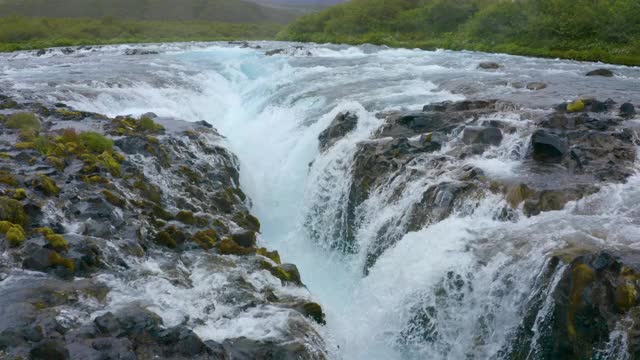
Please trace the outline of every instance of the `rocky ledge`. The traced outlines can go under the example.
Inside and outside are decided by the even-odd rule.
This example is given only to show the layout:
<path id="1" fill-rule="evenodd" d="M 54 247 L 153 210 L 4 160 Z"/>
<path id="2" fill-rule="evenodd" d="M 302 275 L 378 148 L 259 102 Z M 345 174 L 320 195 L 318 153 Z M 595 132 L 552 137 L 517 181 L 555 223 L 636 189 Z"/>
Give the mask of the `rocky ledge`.
<path id="1" fill-rule="evenodd" d="M 454 213 L 469 215 L 475 211 L 480 201 L 490 196 L 496 198 L 494 220 L 506 222 L 564 208 L 567 203 L 595 193 L 608 184 L 623 183 L 637 170 L 637 127 L 635 106 L 629 103 L 617 104 L 611 100 L 580 99 L 548 109 L 520 109 L 518 105 L 494 100 L 481 100 L 428 104 L 421 110 L 377 114 L 382 124 L 371 138 L 358 144 L 353 160 L 346 216 L 339 214 L 344 242 L 336 247 L 349 251 L 366 251 L 365 275 L 384 251 L 394 245 L 405 234 L 443 220 Z M 610 338 L 617 332 L 625 341 L 631 358 L 640 358 L 640 258 L 637 250 L 626 248 L 589 247 L 577 245 L 550 251 L 529 299 L 522 312 L 523 319 L 510 347 L 501 351 L 504 358 L 576 359 L 609 358 L 597 352 L 618 340 Z M 422 195 L 401 217 L 382 227 L 367 249 L 358 249 L 354 237 L 359 225 L 361 205 L 382 189 L 391 194 L 383 205 L 376 201 L 376 206 L 392 206 L 408 184 L 419 183 L 423 179 Z M 417 337 L 425 342 L 437 342 L 433 322 L 439 309 L 425 306 L 408 324 L 404 337 Z M 357 127 L 358 119 L 352 114 L 339 114 L 319 138 L 321 151 L 326 151 L 348 133 Z M 519 167 L 506 176 L 484 171 L 475 162 L 500 156 L 518 161 Z M 469 285 L 462 276 L 449 272 L 434 292 L 438 296 L 460 296 Z"/>
<path id="2" fill-rule="evenodd" d="M 0 99 L 0 358 L 63 359 L 134 359 L 138 358 L 207 359 L 325 359 L 324 344 L 316 329 L 325 322 L 322 310 L 308 296 L 295 265 L 282 263 L 278 252 L 259 246 L 260 223 L 248 210 L 249 201 L 240 188 L 236 159 L 224 146 L 224 139 L 208 124 L 162 119 L 150 113 L 138 118 L 124 116 L 115 118 L 74 110 L 62 104 L 19 103 L 4 95 Z M 264 333 L 252 333 L 246 324 L 266 328 Z"/>

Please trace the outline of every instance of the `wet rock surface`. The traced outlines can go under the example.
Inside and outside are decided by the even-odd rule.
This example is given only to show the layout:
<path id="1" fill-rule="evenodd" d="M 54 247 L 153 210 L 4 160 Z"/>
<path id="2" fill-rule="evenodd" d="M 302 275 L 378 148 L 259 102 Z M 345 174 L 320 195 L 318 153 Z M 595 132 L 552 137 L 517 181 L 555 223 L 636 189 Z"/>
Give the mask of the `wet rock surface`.
<path id="1" fill-rule="evenodd" d="M 337 220 L 342 225 L 337 227 L 334 236 L 343 240 L 332 245 L 348 253 L 366 251 L 365 274 L 381 255 L 407 233 L 443 220 L 453 214 L 471 214 L 480 199 L 492 194 L 505 197 L 505 206 L 494 216 L 502 221 L 512 221 L 519 211 L 523 216 L 536 216 L 543 212 L 563 209 L 566 204 L 597 192 L 601 184 L 623 181 L 633 173 L 636 156 L 636 136 L 633 124 L 620 114 L 629 112 L 630 106 L 619 106 L 612 100 L 579 99 L 581 107 L 576 110 L 566 104 L 557 105 L 554 110 L 543 112 L 531 112 L 514 104 L 491 100 L 470 100 L 429 104 L 420 112 L 396 112 L 377 114 L 384 122 L 371 139 L 358 143 L 351 172 L 352 180 L 347 197 L 347 204 Z M 410 190 L 421 194 L 404 214 L 389 221 L 375 237 L 367 249 L 360 249 L 354 238 L 360 224 L 359 208 L 373 193 L 382 189 L 393 189 L 392 194 L 400 194 L 407 190 L 406 184 L 421 177 L 425 179 L 423 188 Z M 487 156 L 505 141 L 513 141 L 511 157 L 522 161 L 522 173 L 527 175 L 505 179 L 494 178 L 472 163 L 480 155 Z M 324 151 L 331 144 L 325 140 L 336 125 L 336 120 L 321 136 L 321 146 Z M 391 194 L 386 200 L 390 207 L 397 197 Z M 517 117 L 517 120 L 506 120 L 504 114 Z M 514 135 L 528 139 L 514 142 Z M 446 179 L 439 178 L 446 173 Z"/>
<path id="2" fill-rule="evenodd" d="M 325 359 L 324 344 L 314 327 L 325 321 L 322 310 L 310 306 L 300 274 L 294 264 L 282 264 L 278 252 L 267 250 L 259 240 L 260 222 L 249 212 L 249 200 L 239 187 L 238 159 L 226 149 L 223 138 L 207 123 L 187 123 L 146 114 L 139 118 L 127 116 L 111 118 L 66 107 L 17 102 L 2 95 L 0 118 L 0 243 L 0 346 L 0 358 L 63 359 L 137 359 L 141 358 L 204 359 L 262 358 L 267 359 Z M 254 327 L 277 317 L 282 325 L 271 336 L 254 337 L 229 330 L 227 335 L 208 336 L 214 327 L 219 332 L 235 320 L 254 321 Z M 195 294 L 179 301 L 191 303 L 191 312 L 179 321 L 169 299 L 180 294 Z M 165 287 L 165 295 L 154 292 L 157 287 Z"/>

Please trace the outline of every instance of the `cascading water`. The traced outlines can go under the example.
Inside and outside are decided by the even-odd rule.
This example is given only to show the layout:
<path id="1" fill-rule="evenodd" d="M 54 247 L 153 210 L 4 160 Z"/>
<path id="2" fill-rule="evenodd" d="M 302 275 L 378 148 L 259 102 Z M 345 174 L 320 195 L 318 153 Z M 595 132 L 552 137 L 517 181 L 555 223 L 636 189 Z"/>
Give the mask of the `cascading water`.
<path id="1" fill-rule="evenodd" d="M 64 102 L 76 108 L 114 116 L 152 111 L 161 116 L 212 123 L 227 139 L 229 148 L 240 158 L 242 185 L 264 227 L 260 241 L 281 251 L 284 258 L 299 265 L 304 282 L 328 314 L 325 332 L 335 358 L 356 359 L 447 358 L 498 358 L 508 349 L 528 305 L 537 301 L 540 310 L 532 328 L 533 356 L 538 331 L 553 306 L 548 298 L 563 271 L 561 266 L 546 281 L 543 277 L 548 252 L 572 243 L 614 247 L 620 245 L 638 248 L 640 176 L 632 176 L 625 185 L 610 185 L 586 199 L 569 203 L 565 209 L 511 222 L 496 220 L 496 211 L 505 205 L 504 196 L 488 193 L 456 208 L 454 213 L 408 234 L 411 210 L 420 203 L 424 189 L 454 179 L 453 172 L 465 164 L 475 165 L 493 178 L 507 180 L 527 175 L 523 166 L 532 122 L 519 113 L 506 111 L 486 118 L 508 122 L 515 129 L 497 146 L 480 155 L 453 160 L 435 170 L 424 164 L 455 147 L 456 136 L 440 150 L 424 156 L 373 192 L 356 210 L 354 241 L 351 251 L 340 251 L 347 212 L 346 206 L 357 143 L 368 140 L 384 121 L 375 115 L 382 111 L 420 109 L 427 103 L 468 98 L 502 98 L 531 108 L 548 107 L 564 99 L 581 96 L 608 97 L 639 100 L 640 72 L 622 67 L 616 69 L 621 75 L 615 83 L 582 77 L 588 64 L 464 52 L 396 50 L 377 47 L 315 46 L 292 50 L 283 56 L 265 57 L 263 51 L 237 48 L 221 44 L 157 45 L 162 54 L 148 57 L 123 57 L 123 46 L 107 47 L 75 57 L 53 56 L 8 58 L 0 73 L 0 85 L 9 85 L 23 96 L 47 96 L 47 100 Z M 318 136 L 341 111 L 358 115 L 358 127 L 323 153 L 318 150 Z M 548 82 L 550 89 L 534 97 L 529 90 L 510 85 L 534 80 Z M 369 264 L 367 254 L 380 234 L 395 241 L 378 250 L 378 259 Z M 623 335 L 602 353 L 615 359 L 625 352 Z M 476 69 L 480 60 L 493 60 L 504 64 L 503 70 L 492 72 Z M 287 47 L 291 44 L 261 43 L 265 48 Z M 539 282 L 552 284 L 543 289 Z"/>

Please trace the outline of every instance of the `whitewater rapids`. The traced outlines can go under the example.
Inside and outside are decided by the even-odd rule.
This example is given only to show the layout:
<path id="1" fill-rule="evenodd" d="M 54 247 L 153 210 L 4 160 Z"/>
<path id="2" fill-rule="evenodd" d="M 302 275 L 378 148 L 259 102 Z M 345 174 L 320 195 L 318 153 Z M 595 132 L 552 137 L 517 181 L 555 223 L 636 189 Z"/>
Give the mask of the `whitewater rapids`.
<path id="1" fill-rule="evenodd" d="M 280 251 L 284 259 L 297 264 L 312 297 L 321 303 L 327 315 L 327 326 L 322 329 L 335 359 L 497 358 L 520 322 L 522 306 L 530 298 L 537 275 L 545 265 L 545 254 L 575 240 L 595 246 L 640 248 L 640 175 L 633 175 L 626 184 L 610 185 L 591 197 L 567 205 L 566 209 L 510 223 L 493 220 L 492 213 L 505 199 L 488 195 L 471 214 L 454 214 L 443 221 L 405 235 L 375 263 L 364 277 L 365 253 L 345 254 L 334 250 L 334 216 L 344 205 L 344 196 L 351 182 L 349 170 L 358 142 L 368 139 L 383 122 L 374 114 L 390 110 L 418 110 L 428 103 L 469 98 L 502 99 L 534 109 L 547 109 L 560 102 L 582 97 L 640 102 L 640 69 L 607 65 L 619 75 L 613 80 L 583 76 L 599 64 L 468 52 L 408 50 L 369 46 L 306 45 L 257 41 L 260 49 L 244 48 L 222 43 L 162 44 L 143 46 L 159 54 L 126 57 L 127 45 L 86 48 L 67 55 L 58 50 L 39 57 L 27 52 L 0 55 L 0 90 L 30 100 L 62 102 L 80 110 L 91 111 L 112 116 L 153 112 L 162 117 L 211 122 L 227 139 L 228 146 L 240 159 L 242 187 L 252 200 L 253 211 L 262 222 L 261 242 Z M 443 340 L 426 345 L 404 337 L 404 328 L 417 307 L 424 307 L 428 292 L 448 273 L 467 274 L 472 285 L 461 302 L 450 298 L 439 304 L 446 320 L 435 325 Z M 364 249 L 391 219 L 401 225 L 409 208 L 419 201 L 425 186 L 439 179 L 426 177 L 411 182 L 392 206 L 381 207 L 394 189 L 380 189 L 359 208 L 360 222 L 356 237 L 359 248 Z M 519 177 L 521 158 L 510 156 L 529 133 L 529 124 L 514 114 L 502 115 L 518 129 L 498 147 L 466 161 L 497 178 Z M 339 112 L 351 111 L 359 116 L 358 128 L 323 154 L 318 149 L 318 136 Z M 499 71 L 478 70 L 479 61 L 494 61 L 504 65 Z M 537 93 L 518 85 L 536 81 L 549 85 Z M 277 56 L 265 56 L 265 49 L 289 48 Z M 611 347 L 611 358 L 624 357 L 624 351 Z"/>

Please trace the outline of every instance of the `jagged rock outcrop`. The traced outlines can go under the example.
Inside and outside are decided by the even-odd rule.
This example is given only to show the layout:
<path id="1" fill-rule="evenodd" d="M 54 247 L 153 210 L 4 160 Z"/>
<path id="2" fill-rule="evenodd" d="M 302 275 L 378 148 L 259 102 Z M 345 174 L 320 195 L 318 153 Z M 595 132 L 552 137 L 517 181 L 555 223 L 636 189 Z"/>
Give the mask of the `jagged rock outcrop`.
<path id="1" fill-rule="evenodd" d="M 494 217 L 506 221 L 514 220 L 519 212 L 525 216 L 535 216 L 545 211 L 560 210 L 568 203 L 598 191 L 599 182 L 622 182 L 633 173 L 636 151 L 634 132 L 619 113 L 629 113 L 630 106 L 618 106 L 611 100 L 582 99 L 570 104 L 562 104 L 543 117 L 531 117 L 527 111 L 519 111 L 518 105 L 492 100 L 470 100 L 429 104 L 420 111 L 383 113 L 378 115 L 384 122 L 372 139 L 359 143 L 353 160 L 351 186 L 347 196 L 346 216 L 340 216 L 344 221 L 336 237 L 343 240 L 335 246 L 347 252 L 366 251 L 365 274 L 383 252 L 398 241 L 406 232 L 419 230 L 424 226 L 443 220 L 453 213 L 466 214 L 473 212 L 474 204 L 488 194 L 503 194 L 507 205 Z M 385 199 L 390 206 L 405 189 L 406 184 L 421 178 L 429 178 L 422 194 L 404 215 L 380 230 L 367 249 L 358 249 L 354 236 L 360 225 L 358 211 L 372 193 L 383 188 L 392 194 Z M 515 177 L 506 182 L 493 179 L 478 168 L 468 164 L 466 159 L 483 154 L 493 147 L 500 146 L 507 135 L 517 133 L 521 136 L 528 133 L 527 143 L 520 141 L 512 151 L 514 157 L 524 160 L 525 173 L 542 172 L 557 180 L 551 182 L 535 176 Z M 532 120 L 533 128 L 496 119 L 496 114 L 517 113 L 524 120 Z M 332 131 L 330 126 L 323 134 L 323 139 Z M 323 150 L 331 143 L 321 140 Z M 438 175 L 447 173 L 447 179 L 440 180 Z"/>
<path id="2" fill-rule="evenodd" d="M 261 223 L 249 212 L 248 199 L 239 186 L 237 158 L 225 148 L 223 138 L 208 124 L 162 119 L 150 113 L 138 118 L 123 116 L 112 119 L 102 115 L 73 110 L 65 106 L 19 103 L 2 95 L 0 115 L 0 275 L 0 357 L 43 359 L 133 359 L 137 358 L 210 359 L 260 358 L 271 359 L 325 359 L 324 342 L 313 326 L 325 321 L 321 307 L 307 298 L 297 288 L 304 286 L 296 265 L 282 263 L 278 253 L 260 246 L 257 237 Z M 219 334 L 237 318 L 268 324 L 271 317 L 278 317 L 279 329 L 265 329 L 270 336 L 250 337 L 229 328 L 228 335 L 204 336 L 214 327 Z M 185 312 L 170 303 L 178 295 Z"/>

